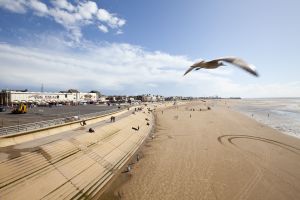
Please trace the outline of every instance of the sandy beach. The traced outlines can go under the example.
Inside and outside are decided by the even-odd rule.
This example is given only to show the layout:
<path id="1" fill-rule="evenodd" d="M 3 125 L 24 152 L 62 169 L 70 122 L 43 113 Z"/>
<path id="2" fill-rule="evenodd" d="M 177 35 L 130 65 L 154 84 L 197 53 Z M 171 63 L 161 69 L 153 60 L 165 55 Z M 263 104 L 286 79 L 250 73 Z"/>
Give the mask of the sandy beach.
<path id="1" fill-rule="evenodd" d="M 135 164 L 131 172 L 120 175 L 100 199 L 138 199 L 226 199 L 230 200 L 237 199 L 300 199 L 300 140 L 296 138 L 281 133 L 246 116 L 236 112 L 225 106 L 215 106 L 208 110 L 204 102 L 192 104 L 156 111 L 156 127 L 154 140 L 149 139 L 141 150 L 141 160 Z"/>

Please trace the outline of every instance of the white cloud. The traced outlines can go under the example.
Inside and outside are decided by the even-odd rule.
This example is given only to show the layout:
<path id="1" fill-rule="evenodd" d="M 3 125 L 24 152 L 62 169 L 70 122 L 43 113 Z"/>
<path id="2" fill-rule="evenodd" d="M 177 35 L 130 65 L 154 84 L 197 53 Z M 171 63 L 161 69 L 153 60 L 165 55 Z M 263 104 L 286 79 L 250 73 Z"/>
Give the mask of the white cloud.
<path id="1" fill-rule="evenodd" d="M 70 45 L 61 38 L 49 37 L 48 40 L 45 36 L 40 42 L 47 41 L 36 48 L 16 46 L 5 44 L 0 44 L 0 58 L 1 62 L 0 71 L 6 75 L 1 77 L 0 85 L 7 87 L 14 85 L 30 87 L 39 86 L 43 83 L 49 87 L 58 89 L 73 88 L 77 88 L 81 90 L 89 90 L 93 88 L 97 88 L 101 90 L 109 90 L 113 93 L 128 93 L 126 92 L 148 93 L 152 91 L 165 95 L 188 95 L 193 96 L 212 95 L 231 96 L 254 97 L 261 97 L 300 96 L 300 82 L 282 83 L 258 83 L 259 79 L 253 79 L 253 82 L 247 83 L 236 82 L 236 73 L 240 73 L 239 69 L 231 68 L 228 71 L 226 67 L 219 71 L 213 70 L 203 70 L 192 73 L 187 76 L 183 76 L 184 70 L 194 62 L 184 56 L 178 56 L 156 51 L 157 52 L 146 51 L 141 47 L 128 44 L 110 43 L 92 44 L 88 42 L 82 42 L 82 48 L 78 53 L 74 53 L 74 49 L 70 49 Z M 55 49 L 55 45 L 51 46 L 53 42 L 62 46 Z M 22 70 L 22 73 L 15 73 Z M 249 76 L 250 81 L 253 77 Z"/>
<path id="2" fill-rule="evenodd" d="M 77 87 L 84 90 L 87 85 L 115 90 L 119 90 L 126 86 L 131 85 L 133 89 L 137 83 L 138 87 L 148 83 L 151 88 L 158 82 L 170 81 L 168 76 L 164 77 L 164 72 L 156 67 L 158 60 L 164 65 L 170 64 L 163 53 L 157 54 L 153 57 L 146 58 L 152 52 L 147 52 L 139 47 L 126 44 L 107 44 L 91 46 L 87 45 L 88 46 L 84 54 L 80 53 L 75 55 L 70 53 L 58 52 L 54 51 L 45 53 L 44 49 L 11 46 L 6 44 L 0 44 L 0 49 L 1 71 L 6 74 L 5 78 L 1 79 L 1 84 L 8 84 L 13 83 L 17 84 L 28 83 L 31 85 L 35 85 L 41 82 L 58 88 L 65 87 Z M 15 72 L 20 70 L 24 71 L 21 76 Z M 182 59 L 181 63 L 190 63 Z M 175 58 L 173 65 L 178 65 Z M 182 74 L 174 70 L 172 73 Z"/>
<path id="3" fill-rule="evenodd" d="M 109 32 L 108 31 L 108 28 L 107 27 L 103 25 L 99 25 L 98 27 L 100 30 L 101 31 L 105 33 Z"/>
<path id="4" fill-rule="evenodd" d="M 10 11 L 18 13 L 27 13 L 25 12 L 29 9 L 31 9 L 39 15 L 43 15 L 47 13 L 48 12 L 48 8 L 47 5 L 42 2 L 38 0 L 0 0 L 0 7 L 1 7 Z"/>
<path id="5" fill-rule="evenodd" d="M 71 25 L 75 25 L 76 23 L 76 19 L 73 14 L 70 13 L 64 10 L 56 9 L 51 9 L 49 13 L 53 17 L 56 22 L 61 24 L 67 27 Z"/>
<path id="6" fill-rule="evenodd" d="M 120 35 L 123 34 L 123 31 L 119 29 L 118 31 L 117 29 L 116 35 Z"/>
<path id="7" fill-rule="evenodd" d="M 100 8 L 97 13 L 97 16 L 100 21 L 105 22 L 112 28 L 118 28 L 123 26 L 124 24 L 125 26 L 126 21 L 125 19 L 121 19 L 115 16 L 115 14 L 112 14 L 107 11 L 108 10 L 102 9 Z"/>
<path id="8" fill-rule="evenodd" d="M 74 41 L 79 42 L 79 40 L 82 36 L 82 33 L 79 27 L 75 26 L 70 26 L 68 27 L 67 27 L 71 34 L 71 37 Z"/>
<path id="9" fill-rule="evenodd" d="M 119 19 L 118 22 L 118 26 L 121 27 L 126 24 L 126 20 L 123 19 Z"/>
<path id="10" fill-rule="evenodd" d="M 293 81 L 291 82 L 281 83 L 277 83 L 259 84 L 251 84 L 243 86 L 245 91 L 244 92 L 238 91 L 240 92 L 245 96 L 246 96 L 250 97 L 256 95 L 254 96 L 263 97 L 299 97 L 300 95 L 300 81 Z M 242 87 L 237 85 L 234 89 L 236 90 L 240 89 L 237 87 Z"/>
<path id="11" fill-rule="evenodd" d="M 51 2 L 54 6 L 55 7 L 60 9 L 64 9 L 70 12 L 73 12 L 75 9 L 75 7 L 70 3 L 66 0 L 52 0 Z"/>
<path id="12" fill-rule="evenodd" d="M 96 3 L 91 1 L 86 1 L 88 2 L 83 2 L 79 4 L 78 9 L 79 14 L 81 15 L 83 19 L 90 19 L 94 16 L 93 15 L 97 13 L 98 8 Z"/>
<path id="13" fill-rule="evenodd" d="M 111 17 L 110 13 L 109 13 L 104 9 L 99 9 L 97 15 L 98 19 L 105 22 L 109 21 Z"/>
<path id="14" fill-rule="evenodd" d="M 44 15 L 48 14 L 48 9 L 47 5 L 37 0 L 30 0 L 28 4 L 36 13 L 37 11 L 37 14 Z"/>
<path id="15" fill-rule="evenodd" d="M 158 87 L 158 85 L 153 83 L 148 83 L 147 85 L 150 87 Z"/>
<path id="16" fill-rule="evenodd" d="M 17 13 L 25 13 L 26 11 L 26 9 L 25 0 L 0 0 L 0 7 L 2 7 L 10 11 Z"/>
<path id="17" fill-rule="evenodd" d="M 112 14 L 106 10 L 102 8 L 98 8 L 97 4 L 93 1 L 85 0 L 78 0 L 72 3 L 67 0 L 52 0 L 48 6 L 40 0 L 0 0 L 0 8 L 1 8 L 17 13 L 25 13 L 29 11 L 33 12 L 36 16 L 43 17 L 48 17 L 53 18 L 56 22 L 60 24 L 67 29 L 71 36 L 70 36 L 74 41 L 78 42 L 82 39 L 82 34 L 81 29 L 85 26 L 89 25 L 93 25 L 102 27 L 105 26 L 108 32 L 108 27 L 112 29 L 117 29 L 117 34 L 123 32 L 119 29 L 126 24 L 126 20 L 118 17 L 116 14 Z M 102 32 L 105 28 L 102 28 L 101 30 Z"/>

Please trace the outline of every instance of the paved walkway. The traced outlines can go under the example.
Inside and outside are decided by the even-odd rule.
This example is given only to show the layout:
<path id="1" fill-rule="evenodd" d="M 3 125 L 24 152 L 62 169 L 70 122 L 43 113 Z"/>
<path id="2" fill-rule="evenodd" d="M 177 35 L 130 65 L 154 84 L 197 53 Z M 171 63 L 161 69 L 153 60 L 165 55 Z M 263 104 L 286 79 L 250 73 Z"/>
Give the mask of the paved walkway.
<path id="1" fill-rule="evenodd" d="M 13 114 L 11 114 L 12 109 L 9 109 L 5 112 L 0 112 L 0 127 L 5 127 L 12 126 L 29 123 L 33 123 L 41 121 L 50 120 L 80 115 L 88 114 L 116 109 L 119 106 L 113 106 L 95 105 L 90 104 L 86 105 L 71 106 L 47 107 L 41 107 L 29 108 L 27 113 L 23 115 Z"/>
<path id="2" fill-rule="evenodd" d="M 37 150 L 39 146 L 51 143 L 59 140 L 71 138 L 80 135 L 85 134 L 87 133 L 89 128 L 93 128 L 95 129 L 109 124 L 111 120 L 104 120 L 99 122 L 72 130 L 62 132 L 62 133 L 52 135 L 40 138 L 30 141 L 21 143 L 21 144 L 14 145 L 7 147 L 0 147 L 0 162 L 5 159 L 9 158 L 13 158 L 17 156 L 22 155 L 23 152 L 33 151 Z M 118 121 L 132 114 L 131 110 L 116 117 L 117 122 Z"/>
<path id="3" fill-rule="evenodd" d="M 93 125 L 96 133 L 87 133 L 86 128 L 67 132 L 58 136 L 49 137 L 48 140 L 44 139 L 38 141 L 21 144 L 11 148 L 9 152 L 24 150 L 21 153 L 0 161 L 0 195 L 1 199 L 16 199 L 90 199 L 101 190 L 101 189 L 128 160 L 135 152 L 146 138 L 152 127 L 154 117 L 145 110 L 122 118 L 114 123 L 101 122 Z M 151 121 L 148 127 L 146 117 Z M 140 127 L 138 131 L 131 129 Z"/>

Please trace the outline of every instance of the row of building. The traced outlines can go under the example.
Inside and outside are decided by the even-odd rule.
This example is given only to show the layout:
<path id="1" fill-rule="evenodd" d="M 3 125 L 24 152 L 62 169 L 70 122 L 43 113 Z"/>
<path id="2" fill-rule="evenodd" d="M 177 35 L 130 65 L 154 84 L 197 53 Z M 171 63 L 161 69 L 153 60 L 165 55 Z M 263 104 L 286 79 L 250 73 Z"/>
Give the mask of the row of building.
<path id="1" fill-rule="evenodd" d="M 128 96 L 105 96 L 105 100 L 104 101 L 114 103 L 126 103 L 143 102 L 154 102 L 165 101 L 165 97 L 164 97 L 160 95 L 154 95 L 146 94 L 146 95 Z M 103 101 L 103 99 L 101 100 Z"/>
<path id="2" fill-rule="evenodd" d="M 158 95 L 154 95 L 146 94 L 148 95 L 128 96 L 104 96 L 97 92 L 92 92 L 86 93 L 70 91 L 66 92 L 30 92 L 26 91 L 6 90 L 2 90 L 0 93 L 0 105 L 9 106 L 16 104 L 22 103 L 43 104 L 55 104 L 59 103 L 64 104 L 95 103 L 123 103 L 146 102 L 152 102 L 163 101 L 166 99 L 162 96 Z"/>

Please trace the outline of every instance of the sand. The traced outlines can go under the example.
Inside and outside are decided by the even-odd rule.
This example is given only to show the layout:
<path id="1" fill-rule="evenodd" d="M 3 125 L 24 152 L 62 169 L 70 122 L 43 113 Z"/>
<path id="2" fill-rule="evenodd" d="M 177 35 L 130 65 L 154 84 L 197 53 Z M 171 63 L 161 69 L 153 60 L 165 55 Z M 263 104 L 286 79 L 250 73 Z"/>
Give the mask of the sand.
<path id="1" fill-rule="evenodd" d="M 286 135 L 259 123 L 250 118 L 236 112 L 225 106 L 213 106 L 211 110 L 202 110 L 207 106 L 202 102 L 165 110 L 163 114 L 159 109 L 156 114 L 156 125 L 155 136 L 153 140 L 149 139 L 142 149 L 142 158 L 133 168 L 130 174 L 121 174 L 108 190 L 100 199 L 133 199 L 143 200 L 150 199 L 228 199 L 300 199 L 300 140 L 296 138 Z"/>

